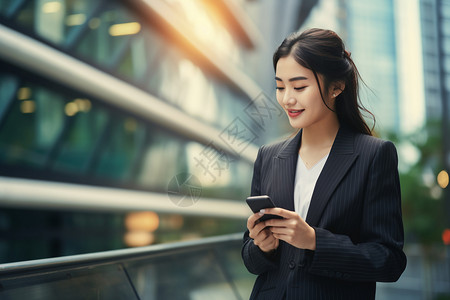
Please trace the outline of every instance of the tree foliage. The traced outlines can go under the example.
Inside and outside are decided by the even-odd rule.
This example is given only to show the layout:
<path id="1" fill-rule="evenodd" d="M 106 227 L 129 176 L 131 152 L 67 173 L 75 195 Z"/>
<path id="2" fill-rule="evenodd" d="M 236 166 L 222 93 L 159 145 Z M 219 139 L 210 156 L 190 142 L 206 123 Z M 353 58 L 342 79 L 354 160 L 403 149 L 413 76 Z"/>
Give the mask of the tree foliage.
<path id="1" fill-rule="evenodd" d="M 414 242 L 418 242 L 423 246 L 430 246 L 437 243 L 442 243 L 441 236 L 445 226 L 446 213 L 444 209 L 444 196 L 446 191 L 437 185 L 436 177 L 439 172 L 444 169 L 443 159 L 443 149 L 440 122 L 432 121 L 426 124 L 421 130 L 407 136 L 398 136 L 391 134 L 388 138 L 396 143 L 398 148 L 408 143 L 418 150 L 419 156 L 418 160 L 414 163 L 406 168 L 400 170 L 400 179 L 401 185 L 403 217 L 407 241 Z M 399 150 L 399 161 L 402 165 L 402 154 Z M 434 176 L 430 182 L 430 175 Z"/>

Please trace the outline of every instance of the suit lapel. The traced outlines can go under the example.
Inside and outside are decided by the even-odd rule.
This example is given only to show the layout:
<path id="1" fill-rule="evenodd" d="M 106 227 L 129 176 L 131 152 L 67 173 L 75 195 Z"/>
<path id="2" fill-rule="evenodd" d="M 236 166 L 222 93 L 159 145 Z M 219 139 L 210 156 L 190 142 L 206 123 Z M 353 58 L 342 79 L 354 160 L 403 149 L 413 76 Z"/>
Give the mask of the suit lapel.
<path id="1" fill-rule="evenodd" d="M 296 136 L 286 141 L 285 145 L 273 159 L 273 173 L 274 191 L 275 189 L 274 195 L 278 195 L 276 199 L 273 199 L 278 207 L 281 207 L 289 210 L 294 211 L 294 201 L 293 203 L 294 191 L 295 175 L 298 158 L 298 152 L 300 145 L 302 132 L 300 131 Z"/>
<path id="2" fill-rule="evenodd" d="M 343 178 L 357 157 L 358 155 L 354 153 L 354 133 L 351 132 L 343 127 L 341 127 L 337 135 L 327 160 L 315 186 L 307 216 L 306 221 L 310 226 L 317 226 L 324 209 L 336 187 Z"/>

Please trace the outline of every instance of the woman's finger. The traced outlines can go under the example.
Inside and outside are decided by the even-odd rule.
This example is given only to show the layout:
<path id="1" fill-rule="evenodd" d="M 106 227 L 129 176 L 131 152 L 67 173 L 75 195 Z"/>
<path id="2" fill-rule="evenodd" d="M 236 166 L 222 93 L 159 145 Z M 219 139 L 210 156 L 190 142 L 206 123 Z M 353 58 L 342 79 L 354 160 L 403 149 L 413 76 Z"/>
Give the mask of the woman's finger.
<path id="1" fill-rule="evenodd" d="M 257 223 L 258 219 L 262 216 L 260 213 L 256 213 L 249 216 L 249 217 L 247 221 L 247 227 L 249 230 L 253 228 L 254 228 Z"/>
<path id="2" fill-rule="evenodd" d="M 295 212 L 280 208 L 276 207 L 278 208 L 270 208 L 262 209 L 260 212 L 264 214 L 268 214 L 280 216 L 284 218 L 291 218 L 299 215 Z"/>

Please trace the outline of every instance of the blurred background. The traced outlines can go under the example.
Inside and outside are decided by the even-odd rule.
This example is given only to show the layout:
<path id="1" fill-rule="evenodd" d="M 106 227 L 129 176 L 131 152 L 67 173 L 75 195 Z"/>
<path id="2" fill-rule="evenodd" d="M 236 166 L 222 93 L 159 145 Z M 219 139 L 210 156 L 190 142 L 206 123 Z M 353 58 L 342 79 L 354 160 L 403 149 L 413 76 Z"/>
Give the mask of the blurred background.
<path id="1" fill-rule="evenodd" d="M 393 141 L 398 148 L 408 267 L 398 282 L 378 285 L 377 299 L 450 299 L 450 202 L 448 189 L 450 156 L 449 131 L 450 77 L 450 0 L 95 0 L 0 0 L 0 263 L 4 264 L 183 241 L 243 232 L 250 212 L 244 201 L 250 190 L 253 163 L 259 146 L 293 134 L 288 121 L 276 104 L 272 54 L 288 33 L 312 27 L 332 29 L 342 37 L 364 80 L 361 90 L 362 103 L 376 115 L 375 131 L 378 136 Z M 238 297 L 247 298 L 254 279 L 243 268 L 237 244 L 229 262 L 234 271 L 224 281 L 237 277 Z"/>

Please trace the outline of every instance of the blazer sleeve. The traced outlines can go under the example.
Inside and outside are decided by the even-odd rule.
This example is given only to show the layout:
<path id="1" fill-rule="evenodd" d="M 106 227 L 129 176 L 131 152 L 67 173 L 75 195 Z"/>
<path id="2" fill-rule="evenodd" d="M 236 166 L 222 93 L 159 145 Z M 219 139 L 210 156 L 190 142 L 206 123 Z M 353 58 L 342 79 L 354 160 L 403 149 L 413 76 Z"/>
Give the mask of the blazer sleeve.
<path id="1" fill-rule="evenodd" d="M 319 275 L 357 281 L 371 281 L 392 282 L 398 280 L 406 266 L 406 257 L 402 250 L 404 237 L 401 209 L 400 185 L 397 166 L 398 161 L 395 146 L 390 142 L 385 141 L 379 147 L 370 166 L 365 194 L 363 213 L 360 229 L 360 236 L 356 244 L 348 236 L 335 234 L 323 228 L 314 228 L 316 232 L 316 246 L 309 272 Z"/>
<path id="2" fill-rule="evenodd" d="M 243 244 L 241 254 L 245 265 L 248 271 L 256 275 L 259 275 L 277 267 L 277 264 L 275 263 L 277 256 L 276 254 L 268 255 L 262 251 L 259 247 L 254 244 L 253 239 L 249 237 L 249 232 L 248 230 L 244 233 Z M 251 187 L 251 195 L 254 196 L 261 195 L 261 176 L 262 158 L 262 154 L 264 146 L 262 146 L 258 152 L 257 158 L 254 164 L 254 169 L 252 182 Z"/>

